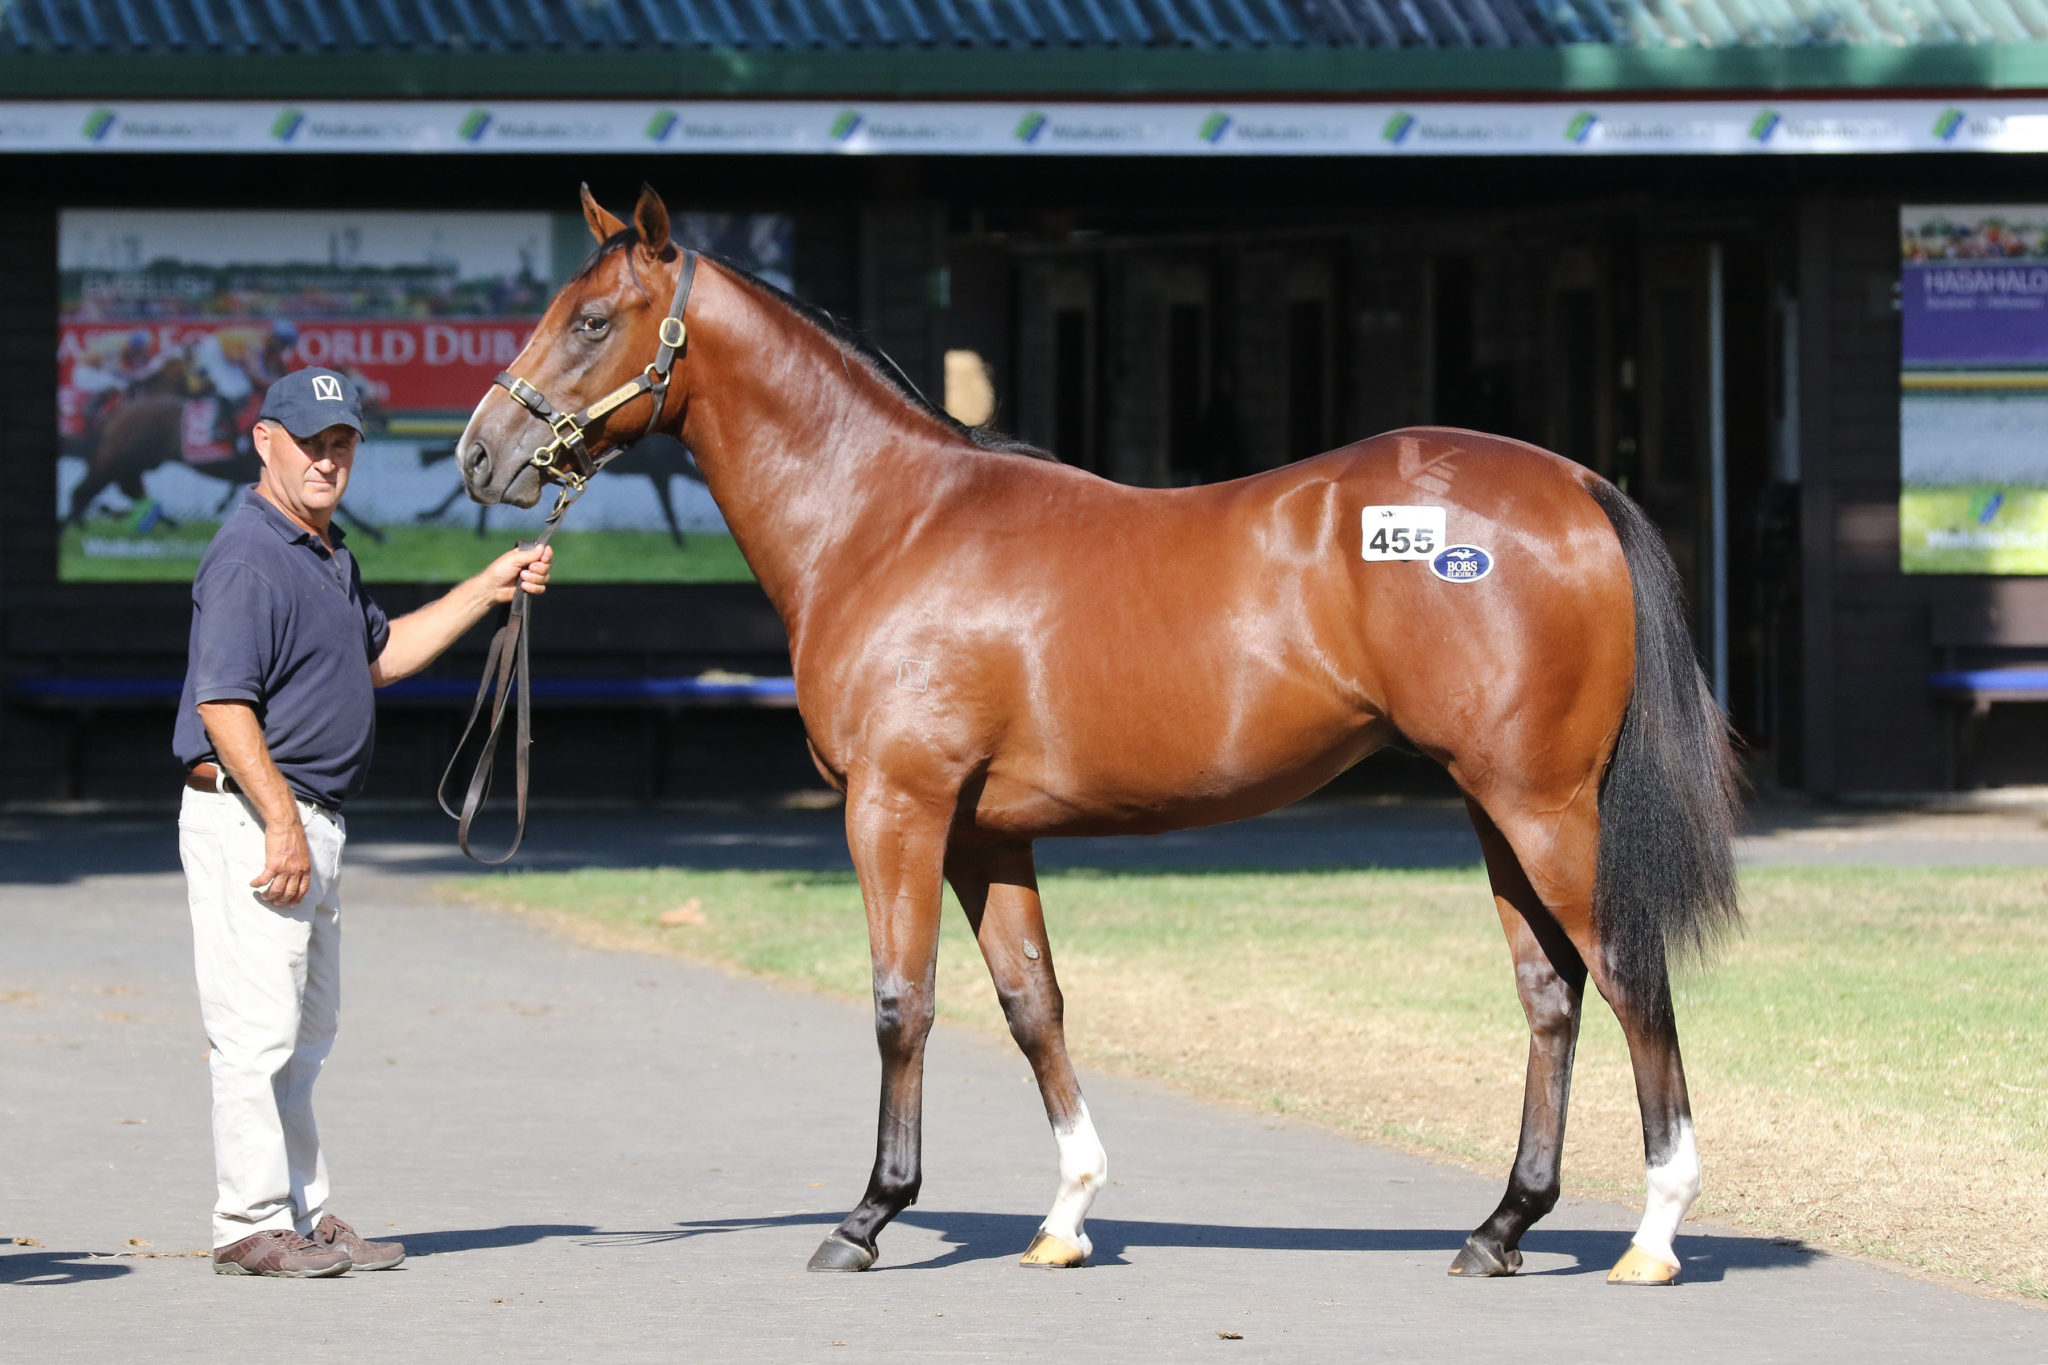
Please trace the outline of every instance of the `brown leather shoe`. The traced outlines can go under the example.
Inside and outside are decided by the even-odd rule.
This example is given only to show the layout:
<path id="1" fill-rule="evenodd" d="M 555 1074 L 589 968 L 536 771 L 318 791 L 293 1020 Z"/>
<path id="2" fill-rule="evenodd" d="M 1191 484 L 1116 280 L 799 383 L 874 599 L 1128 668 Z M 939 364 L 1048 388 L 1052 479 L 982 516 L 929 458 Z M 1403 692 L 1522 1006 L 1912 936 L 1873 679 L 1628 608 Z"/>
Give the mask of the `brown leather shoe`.
<path id="1" fill-rule="evenodd" d="M 290 1229 L 274 1229 L 252 1235 L 213 1252 L 213 1268 L 216 1274 L 308 1278 L 320 1278 L 341 1275 L 352 1268 L 353 1261 L 344 1247 L 317 1245 Z"/>
<path id="2" fill-rule="evenodd" d="M 335 1248 L 346 1252 L 356 1270 L 365 1271 L 387 1270 L 402 1264 L 406 1257 L 404 1245 L 398 1242 L 370 1242 L 363 1238 L 347 1223 L 329 1214 L 322 1217 L 313 1232 L 312 1244 L 323 1249 Z"/>

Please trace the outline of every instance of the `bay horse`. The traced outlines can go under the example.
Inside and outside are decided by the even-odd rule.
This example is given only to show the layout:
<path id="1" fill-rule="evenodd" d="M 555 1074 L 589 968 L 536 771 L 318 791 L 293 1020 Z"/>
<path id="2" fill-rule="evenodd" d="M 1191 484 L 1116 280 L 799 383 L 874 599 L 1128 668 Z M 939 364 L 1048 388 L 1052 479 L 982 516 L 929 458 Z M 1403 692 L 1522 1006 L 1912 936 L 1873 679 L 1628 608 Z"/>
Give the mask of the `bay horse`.
<path id="1" fill-rule="evenodd" d="M 1667 967 L 1737 921 L 1731 837 L 1740 798 L 1726 723 L 1705 686 L 1681 613 L 1679 579 L 1656 529 L 1634 503 L 1594 472 L 1525 443 L 1451 428 L 1404 429 L 1232 482 L 1174 490 L 1122 486 L 953 421 L 921 398 L 899 370 L 821 313 L 727 263 L 677 246 L 661 199 L 644 189 L 629 226 L 583 191 L 584 214 L 599 246 L 468 421 L 457 462 L 475 500 L 532 507 L 550 477 L 578 485 L 612 449 L 656 429 L 689 446 L 740 548 L 787 628 L 800 711 L 817 768 L 845 796 L 846 830 L 869 922 L 881 1084 L 878 1146 L 865 1196 L 810 1259 L 811 1270 L 864 1270 L 876 1261 L 878 1234 L 920 1191 L 923 1052 L 932 1020 L 943 881 L 965 907 L 1013 1035 L 1035 1073 L 1058 1147 L 1059 1189 L 1024 1262 L 1075 1267 L 1091 1255 L 1083 1220 L 1106 1179 L 1107 1159 L 1072 1069 L 1032 855 L 1038 837 L 1146 833 L 1231 821 L 1291 803 L 1397 739 L 1441 762 L 1459 785 L 1477 832 L 1531 1035 L 1520 1142 L 1504 1198 L 1455 1256 L 1453 1275 L 1512 1275 L 1524 1232 L 1555 1205 L 1572 1059 L 1589 975 L 1625 1030 L 1639 1097 L 1647 1167 L 1646 1212 L 1611 1281 L 1670 1284 L 1680 1273 L 1672 1239 L 1701 1186 Z M 1486 550 L 1491 572 L 1366 557 L 1364 508 L 1440 508 L 1451 538 Z"/>

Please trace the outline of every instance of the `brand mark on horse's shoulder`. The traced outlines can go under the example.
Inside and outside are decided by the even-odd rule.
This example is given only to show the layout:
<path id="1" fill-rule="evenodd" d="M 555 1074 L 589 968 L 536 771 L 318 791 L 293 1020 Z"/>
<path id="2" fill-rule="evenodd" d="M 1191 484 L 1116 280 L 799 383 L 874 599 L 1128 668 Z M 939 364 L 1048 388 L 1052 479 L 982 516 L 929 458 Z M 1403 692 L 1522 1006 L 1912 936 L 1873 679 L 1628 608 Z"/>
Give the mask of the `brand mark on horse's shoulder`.
<path id="1" fill-rule="evenodd" d="M 896 688 L 917 692 L 928 691 L 931 665 L 929 660 L 905 658 L 899 661 L 896 683 Z"/>
<path id="2" fill-rule="evenodd" d="M 1401 437 L 1397 443 L 1397 465 L 1401 479 L 1438 496 L 1448 495 L 1454 476 L 1454 469 L 1450 461 L 1455 452 L 1454 448 L 1440 444 L 1426 454 L 1422 441 L 1413 437 Z"/>
<path id="3" fill-rule="evenodd" d="M 1446 548 L 1429 562 L 1432 575 L 1446 582 L 1459 583 L 1475 582 L 1489 575 L 1494 566 L 1494 559 L 1490 552 L 1480 547 L 1469 545 L 1453 545 Z"/>

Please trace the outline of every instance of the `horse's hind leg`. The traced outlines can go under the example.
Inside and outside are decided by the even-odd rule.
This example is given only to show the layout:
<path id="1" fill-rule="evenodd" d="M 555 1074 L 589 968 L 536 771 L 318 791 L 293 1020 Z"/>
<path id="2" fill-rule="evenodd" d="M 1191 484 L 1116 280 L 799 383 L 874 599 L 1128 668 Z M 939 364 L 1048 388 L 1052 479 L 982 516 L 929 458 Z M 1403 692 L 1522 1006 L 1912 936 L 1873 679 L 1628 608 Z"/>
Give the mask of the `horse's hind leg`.
<path id="1" fill-rule="evenodd" d="M 1594 978 L 1620 1023 L 1629 1046 L 1644 1135 L 1646 1182 L 1645 1213 L 1630 1246 L 1609 1274 L 1609 1283 L 1674 1284 L 1681 1269 L 1672 1242 L 1682 1221 L 1702 1190 L 1702 1170 L 1695 1140 L 1665 965 L 1661 960 L 1638 981 L 1625 981 L 1610 961 Z"/>
<path id="2" fill-rule="evenodd" d="M 1560 1165 L 1574 1052 L 1579 1029 L 1586 967 L 1575 947 L 1533 889 L 1517 857 L 1484 811 L 1467 801 L 1480 839 L 1497 908 L 1514 957 L 1518 992 L 1528 1020 L 1531 1037 L 1520 1139 L 1507 1190 L 1495 1212 L 1470 1236 L 1449 1270 L 1452 1275 L 1496 1276 L 1513 1274 L 1521 1266 L 1520 1240 L 1530 1226 L 1554 1209 L 1560 1193 Z"/>
<path id="3" fill-rule="evenodd" d="M 1052 1208 L 1023 1257 L 1024 1265 L 1080 1266 L 1092 1252 L 1092 1245 L 1082 1225 L 1107 1177 L 1107 1157 L 1094 1128 L 1067 1053 L 1063 1030 L 1063 1002 L 1046 933 L 1029 844 L 957 850 L 948 857 L 946 871 L 978 940 L 1011 1032 L 1034 1071 L 1059 1150 L 1060 1186 Z"/>
<path id="4" fill-rule="evenodd" d="M 874 1264 L 877 1234 L 916 1198 L 921 1182 L 921 1104 L 925 1044 L 934 1016 L 936 954 L 941 902 L 941 872 L 951 808 L 926 809 L 896 791 L 853 793 L 848 806 L 848 836 L 866 907 L 872 956 L 875 1024 L 882 1069 L 876 1157 L 865 1197 L 810 1258 L 808 1269 L 822 1271 L 860 1271 Z"/>
<path id="5" fill-rule="evenodd" d="M 1609 1275 L 1613 1283 L 1664 1284 L 1676 1282 L 1681 1267 L 1672 1245 L 1678 1227 L 1701 1191 L 1701 1170 L 1672 1010 L 1668 973 L 1661 941 L 1644 960 L 1623 956 L 1598 934 L 1591 910 L 1601 825 L 1592 788 L 1582 788 L 1579 797 L 1559 807 L 1531 802 L 1519 807 L 1492 798 L 1486 803 L 1540 901 L 1567 936 L 1620 1025 L 1629 1047 L 1644 1136 L 1647 1187 L 1646 1210 L 1630 1247 Z"/>

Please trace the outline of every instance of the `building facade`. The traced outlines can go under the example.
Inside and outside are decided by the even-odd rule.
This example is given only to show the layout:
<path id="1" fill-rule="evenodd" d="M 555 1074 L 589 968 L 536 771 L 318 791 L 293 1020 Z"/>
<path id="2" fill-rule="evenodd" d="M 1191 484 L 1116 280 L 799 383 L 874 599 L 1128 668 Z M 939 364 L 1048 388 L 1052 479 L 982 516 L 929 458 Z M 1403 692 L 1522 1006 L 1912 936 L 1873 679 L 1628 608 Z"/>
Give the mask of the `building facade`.
<path id="1" fill-rule="evenodd" d="M 1901 539 L 1902 209 L 2043 201 L 2048 45 L 2010 8 L 1676 4 L 1335 0 L 1035 0 L 1006 8 L 935 1 L 602 4 L 268 5 L 70 3 L 0 9 L 0 153 L 13 187 L 0 209 L 0 396 L 10 497 L 0 506 L 1 800 L 134 799 L 161 793 L 169 776 L 167 679 L 181 673 L 188 605 L 178 582 L 81 581 L 63 571 L 59 243 L 66 215 L 145 210 L 571 214 L 579 182 L 622 211 L 645 180 L 679 209 L 783 223 L 795 292 L 862 327 L 931 396 L 1112 479 L 1159 487 L 1242 476 L 1407 423 L 1468 426 L 1533 440 L 1612 477 L 1652 512 L 1686 578 L 1697 643 L 1761 781 L 1828 795 L 2048 780 L 2048 718 L 2025 687 L 1985 677 L 2048 657 L 2048 581 L 2028 573 L 1907 573 Z M 535 756 L 539 789 L 574 797 L 665 798 L 783 791 L 812 781 L 795 712 L 566 685 Z M 750 583 L 565 585 L 540 611 L 536 673 L 595 682 L 788 672 L 780 626 Z M 384 711 L 376 796 L 423 796 L 449 755 L 459 711 L 447 690 L 396 701 Z M 481 635 L 442 663 L 439 677 L 466 678 L 480 661 Z M 399 611 L 434 589 L 386 582 L 378 595 Z"/>

